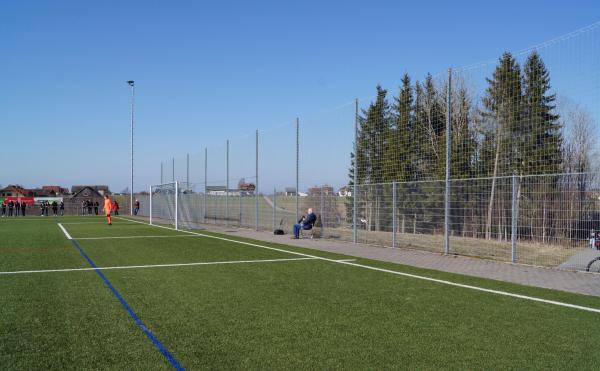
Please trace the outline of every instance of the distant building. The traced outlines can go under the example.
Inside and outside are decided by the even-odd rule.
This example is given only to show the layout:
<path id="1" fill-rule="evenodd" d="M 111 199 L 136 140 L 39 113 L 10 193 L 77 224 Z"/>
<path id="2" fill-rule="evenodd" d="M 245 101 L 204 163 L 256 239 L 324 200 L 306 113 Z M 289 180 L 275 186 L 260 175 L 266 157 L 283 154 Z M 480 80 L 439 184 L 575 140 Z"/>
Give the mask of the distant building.
<path id="1" fill-rule="evenodd" d="M 69 194 L 69 189 L 58 186 L 42 186 L 42 192 L 46 193 L 50 196 L 65 195 Z"/>
<path id="2" fill-rule="evenodd" d="M 342 186 L 338 191 L 338 196 L 341 197 L 351 197 L 352 195 L 352 193 L 349 187 L 345 186 Z"/>
<path id="3" fill-rule="evenodd" d="M 108 186 L 106 185 L 75 185 L 71 187 L 71 192 L 73 195 L 78 193 L 83 189 L 87 188 L 95 190 L 98 193 L 102 196 L 106 194 L 110 195 L 111 193 Z"/>
<path id="4" fill-rule="evenodd" d="M 206 190 L 207 195 L 218 196 L 227 196 L 225 195 L 234 196 L 240 196 L 240 192 L 236 189 L 229 189 L 228 193 L 227 190 L 226 186 L 208 186 L 207 185 Z"/>
<path id="5" fill-rule="evenodd" d="M 324 185 L 322 186 L 315 186 L 308 189 L 308 195 L 311 196 L 319 196 L 322 194 L 325 196 L 331 196 L 335 194 L 334 191 L 333 187 L 328 185 Z"/>
<path id="6" fill-rule="evenodd" d="M 30 195 L 31 191 L 26 189 L 23 187 L 19 185 L 8 185 L 8 186 L 2 189 L 0 189 L 0 197 L 31 197 L 34 195 Z"/>
<path id="7" fill-rule="evenodd" d="M 286 187 L 285 190 L 285 196 L 296 196 L 297 192 L 296 188 L 294 187 Z"/>
<path id="8" fill-rule="evenodd" d="M 241 179 L 238 185 L 239 193 L 239 194 L 243 196 L 250 196 L 254 195 L 256 189 L 256 185 L 253 183 L 246 183 L 244 179 Z"/>
<path id="9" fill-rule="evenodd" d="M 70 198 L 70 199 L 74 200 L 78 199 L 85 200 L 90 200 L 97 201 L 102 200 L 103 196 L 103 194 L 102 194 L 92 186 L 80 186 L 82 187 L 78 187 L 77 191 L 72 194 Z"/>
<path id="10" fill-rule="evenodd" d="M 224 186 L 206 186 L 206 193 L 209 195 L 223 196 L 226 195 L 226 189 L 228 189 Z"/>

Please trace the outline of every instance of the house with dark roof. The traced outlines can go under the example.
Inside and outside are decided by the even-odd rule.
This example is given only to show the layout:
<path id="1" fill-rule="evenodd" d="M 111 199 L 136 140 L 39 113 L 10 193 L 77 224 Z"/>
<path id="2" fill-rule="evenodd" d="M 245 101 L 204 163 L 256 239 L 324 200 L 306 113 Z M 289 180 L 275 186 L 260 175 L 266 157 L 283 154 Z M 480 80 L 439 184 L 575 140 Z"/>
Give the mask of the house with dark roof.
<path id="1" fill-rule="evenodd" d="M 108 186 L 106 185 L 75 185 L 71 187 L 71 193 L 74 195 L 87 188 L 95 191 L 102 196 L 106 194 L 110 195 L 111 193 Z"/>
<path id="2" fill-rule="evenodd" d="M 29 191 L 30 191 L 19 185 L 8 185 L 8 186 L 2 189 L 0 189 L 0 197 L 30 197 L 28 190 Z"/>

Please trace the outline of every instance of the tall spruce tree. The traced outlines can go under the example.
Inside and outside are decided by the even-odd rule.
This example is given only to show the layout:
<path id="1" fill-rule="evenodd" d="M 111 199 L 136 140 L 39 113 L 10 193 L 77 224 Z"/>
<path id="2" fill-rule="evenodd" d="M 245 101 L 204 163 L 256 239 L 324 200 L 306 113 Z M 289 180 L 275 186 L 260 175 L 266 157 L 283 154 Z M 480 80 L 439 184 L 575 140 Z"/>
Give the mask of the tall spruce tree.
<path id="1" fill-rule="evenodd" d="M 452 125 L 451 166 L 451 179 L 458 179 L 470 178 L 474 176 L 477 144 L 473 130 L 471 119 L 472 106 L 465 87 L 461 86 L 457 92 L 453 92 Z M 460 233 L 464 236 L 467 232 L 467 227 L 475 225 L 476 221 L 474 219 L 475 199 L 474 195 L 478 193 L 478 190 L 473 188 L 473 182 L 467 181 L 457 181 L 451 194 L 451 227 L 454 233 Z"/>
<path id="2" fill-rule="evenodd" d="M 419 172 L 421 177 L 425 179 L 443 179 L 444 173 L 444 167 L 439 166 L 445 161 L 445 142 L 443 141 L 445 136 L 445 122 L 443 104 L 443 98 L 438 94 L 431 74 L 427 74 L 425 81 L 422 86 L 417 82 L 416 89 L 416 94 L 417 104 L 415 110 L 415 151 L 417 151 L 419 158 Z"/>
<path id="3" fill-rule="evenodd" d="M 560 119 L 559 115 L 554 113 L 556 96 L 549 93 L 551 88 L 549 72 L 539 54 L 534 51 L 527 59 L 523 69 L 523 124 L 525 132 L 524 150 L 524 163 L 523 174 L 551 174 L 559 172 L 561 167 L 562 137 Z"/>
<path id="4" fill-rule="evenodd" d="M 357 164 L 356 168 L 358 172 L 357 177 L 362 188 L 361 204 L 365 206 L 364 215 L 367 220 L 367 227 L 380 229 L 384 219 L 382 212 L 383 193 L 381 184 L 385 179 L 386 154 L 386 148 L 389 144 L 390 122 L 390 108 L 386 96 L 388 91 L 377 85 L 377 94 L 375 102 L 371 104 L 364 114 L 365 118 L 359 118 L 360 126 L 355 160 Z M 362 184 L 369 184 L 367 187 Z"/>
<path id="5" fill-rule="evenodd" d="M 555 174 L 560 171 L 562 164 L 562 145 L 563 141 L 559 119 L 559 115 L 554 113 L 556 96 L 550 93 L 550 78 L 549 73 L 539 54 L 535 51 L 528 56 L 523 69 L 523 103 L 522 120 L 524 129 L 523 142 L 523 168 L 521 173 L 526 175 L 535 174 Z M 541 232 L 542 242 L 546 242 L 547 237 L 551 236 L 554 230 L 553 226 L 556 221 L 553 208 L 548 209 L 547 205 L 551 202 L 557 188 L 559 179 L 556 175 L 543 178 L 543 182 L 529 182 L 522 191 L 530 195 L 525 207 L 533 224 L 531 228 Z"/>
<path id="6" fill-rule="evenodd" d="M 360 179 L 372 184 L 384 181 L 385 149 L 389 141 L 389 116 L 390 108 L 386 97 L 387 91 L 380 86 L 377 86 L 377 94 L 375 102 L 370 105 L 366 113 L 365 119 L 361 120 L 361 127 L 359 133 L 357 154 L 363 155 L 357 158 L 359 165 L 359 175 Z"/>
<path id="7" fill-rule="evenodd" d="M 522 79 L 519 65 L 512 55 L 506 51 L 500 59 L 491 79 L 487 79 L 488 87 L 482 101 L 484 108 L 483 115 L 490 124 L 491 129 L 487 134 L 486 141 L 491 141 L 495 146 L 492 175 L 492 181 L 486 220 L 486 238 L 491 239 L 492 215 L 497 183 L 497 177 L 502 174 L 509 175 L 519 171 L 522 166 L 523 159 L 517 149 L 521 147 L 523 139 L 521 122 L 522 102 L 522 92 L 521 87 Z"/>
<path id="8" fill-rule="evenodd" d="M 391 128 L 390 143 L 388 147 L 388 155 L 385 157 L 392 163 L 388 178 L 392 181 L 404 182 L 412 179 L 413 175 L 413 167 L 414 157 L 412 137 L 413 135 L 413 110 L 414 102 L 413 91 L 409 75 L 404 73 L 398 97 L 394 98 L 395 102 L 392 108 L 393 116 Z"/>

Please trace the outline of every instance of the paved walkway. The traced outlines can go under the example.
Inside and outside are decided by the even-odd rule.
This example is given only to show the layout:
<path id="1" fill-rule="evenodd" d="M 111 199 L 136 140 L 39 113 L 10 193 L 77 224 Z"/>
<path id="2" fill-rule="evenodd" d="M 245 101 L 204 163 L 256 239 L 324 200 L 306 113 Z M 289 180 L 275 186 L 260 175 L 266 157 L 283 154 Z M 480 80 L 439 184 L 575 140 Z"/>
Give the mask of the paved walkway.
<path id="1" fill-rule="evenodd" d="M 589 295 L 600 296 L 600 274 L 596 274 L 563 270 L 552 268 L 537 267 L 458 256 L 445 256 L 438 254 L 414 250 L 383 248 L 360 244 L 346 243 L 323 239 L 311 239 L 292 240 L 289 235 L 277 236 L 270 233 L 232 227 L 209 225 L 202 225 L 206 230 L 264 241 L 291 245 L 375 260 L 398 263 L 417 267 L 430 269 L 527 285 Z"/>
<path id="2" fill-rule="evenodd" d="M 600 257 L 600 251 L 593 249 L 588 249 L 580 252 L 574 255 L 567 261 L 560 265 L 559 268 L 563 269 L 572 270 L 577 270 L 586 271 L 589 263 L 596 258 Z"/>

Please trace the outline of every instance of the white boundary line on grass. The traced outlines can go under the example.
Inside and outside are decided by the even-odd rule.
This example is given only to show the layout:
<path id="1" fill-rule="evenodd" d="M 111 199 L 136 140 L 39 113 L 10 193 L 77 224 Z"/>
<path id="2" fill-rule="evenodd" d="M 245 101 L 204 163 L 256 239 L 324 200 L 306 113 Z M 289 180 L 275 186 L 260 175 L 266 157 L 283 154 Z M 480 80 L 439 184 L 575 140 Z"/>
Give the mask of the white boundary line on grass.
<path id="1" fill-rule="evenodd" d="M 276 251 L 285 252 L 296 255 L 313 258 L 325 261 L 382 272 L 433 282 L 445 285 L 463 288 L 499 295 L 526 300 L 548 304 L 575 309 L 596 313 L 600 313 L 600 309 L 572 304 L 551 300 L 497 290 L 490 289 L 439 279 L 381 268 L 345 261 L 338 260 L 321 257 L 267 246 L 221 237 L 203 234 L 185 230 L 178 230 L 181 232 L 202 236 L 209 238 L 232 242 Z M 145 225 L 172 230 L 171 228 L 153 224 L 151 225 L 144 222 L 121 217 L 116 218 Z"/>
<path id="2" fill-rule="evenodd" d="M 59 227 L 63 232 L 67 238 L 67 239 L 71 240 L 73 239 L 61 223 L 57 223 Z"/>
<path id="3" fill-rule="evenodd" d="M 183 238 L 181 237 L 188 238 L 197 238 L 200 236 L 190 235 L 143 235 L 141 236 L 118 236 L 96 237 L 76 237 L 75 240 L 96 240 L 119 239 L 127 239 L 148 238 Z"/>
<path id="4" fill-rule="evenodd" d="M 0 272 L 0 275 L 10 275 L 23 274 L 44 273 L 67 272 L 83 271 L 104 270 L 131 269 L 155 268 L 172 267 L 198 266 L 211 265 L 240 264 L 261 263 L 284 262 L 294 261 L 313 260 L 319 260 L 314 258 L 303 257 L 305 258 L 291 258 L 273 259 L 251 260 L 225 261 L 206 262 L 186 263 L 163 264 L 147 265 L 120 266 L 100 267 L 95 268 L 91 267 L 83 268 L 76 268 L 58 269 L 38 270 L 12 271 Z"/>
<path id="5" fill-rule="evenodd" d="M 60 224 L 67 225 L 72 225 L 89 224 L 106 224 L 106 221 L 99 221 L 93 222 L 87 221 L 89 222 L 63 222 Z M 119 223 L 120 225 L 125 224 L 125 225 L 130 224 L 135 224 L 133 223 Z"/>

